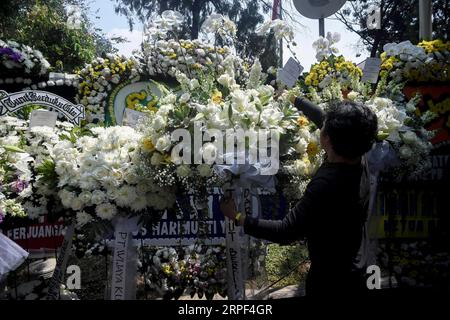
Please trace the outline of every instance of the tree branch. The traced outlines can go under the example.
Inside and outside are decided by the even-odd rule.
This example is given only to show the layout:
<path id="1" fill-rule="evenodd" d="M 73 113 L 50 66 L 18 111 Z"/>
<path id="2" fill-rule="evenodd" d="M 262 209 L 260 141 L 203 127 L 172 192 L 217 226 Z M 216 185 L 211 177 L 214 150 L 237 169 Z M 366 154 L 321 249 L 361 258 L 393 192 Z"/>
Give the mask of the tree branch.
<path id="1" fill-rule="evenodd" d="M 373 42 L 368 39 L 370 38 L 366 37 L 363 37 L 363 36 L 362 32 L 355 29 L 352 24 L 356 24 L 357 23 L 348 22 L 347 20 L 341 11 L 340 9 L 336 14 L 335 14 L 342 23 L 351 31 L 357 34 L 358 34 L 363 42 L 366 46 L 372 46 L 373 44 Z M 360 25 L 358 24 L 357 24 L 358 26 Z"/>

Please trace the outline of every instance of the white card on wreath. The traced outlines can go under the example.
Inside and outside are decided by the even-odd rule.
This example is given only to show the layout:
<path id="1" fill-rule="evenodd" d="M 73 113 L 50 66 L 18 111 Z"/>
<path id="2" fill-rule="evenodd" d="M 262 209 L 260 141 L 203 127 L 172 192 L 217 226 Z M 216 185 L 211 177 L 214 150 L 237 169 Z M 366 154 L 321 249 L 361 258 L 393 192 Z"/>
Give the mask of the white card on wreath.
<path id="1" fill-rule="evenodd" d="M 143 112 L 140 112 L 132 109 L 126 108 L 125 111 L 124 117 L 123 124 L 134 128 L 137 126 L 138 122 L 141 118 L 145 117 L 147 115 Z"/>
<path id="2" fill-rule="evenodd" d="M 379 74 L 381 67 L 381 59 L 379 58 L 367 58 L 365 62 L 364 61 L 363 75 L 361 79 L 362 83 L 363 82 L 377 83 Z"/>
<path id="3" fill-rule="evenodd" d="M 44 110 L 33 110 L 30 115 L 29 127 L 32 128 L 38 126 L 45 126 L 53 128 L 56 126 L 56 122 L 58 115 L 58 113 L 56 112 Z"/>
<path id="4" fill-rule="evenodd" d="M 286 84 L 288 88 L 292 88 L 295 84 L 304 68 L 303 67 L 303 66 L 291 57 L 286 63 L 283 69 L 279 70 L 277 74 L 277 79 L 281 81 Z"/>

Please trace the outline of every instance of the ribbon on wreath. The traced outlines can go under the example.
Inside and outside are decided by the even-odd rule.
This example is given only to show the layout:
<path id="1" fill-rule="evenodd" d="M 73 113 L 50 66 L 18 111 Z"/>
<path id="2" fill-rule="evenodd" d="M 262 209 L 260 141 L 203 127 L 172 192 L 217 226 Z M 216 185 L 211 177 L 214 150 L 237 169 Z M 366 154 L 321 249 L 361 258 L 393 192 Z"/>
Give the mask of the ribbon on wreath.
<path id="1" fill-rule="evenodd" d="M 384 171 L 390 168 L 399 164 L 399 160 L 394 150 L 388 141 L 385 140 L 375 144 L 371 150 L 366 154 L 366 159 L 369 178 L 370 184 L 370 192 L 369 211 L 372 215 L 374 210 L 375 199 L 378 187 L 378 179 L 380 172 Z"/>
<path id="2" fill-rule="evenodd" d="M 246 163 L 244 164 L 234 164 L 216 165 L 214 168 L 217 174 L 222 177 L 232 177 L 231 189 L 239 211 L 251 216 L 253 215 L 253 197 L 257 195 L 257 188 L 261 188 L 270 191 L 275 191 L 275 181 L 273 175 L 262 175 L 261 171 L 265 168 L 266 164 L 259 163 L 251 164 Z M 232 300 L 245 300 L 245 281 L 249 255 L 245 253 L 249 246 L 244 244 L 249 241 L 249 238 L 244 238 L 243 231 L 241 226 L 236 226 L 233 220 L 225 218 L 225 223 L 227 263 L 228 298 Z M 258 211 L 261 205 L 257 205 Z"/>
<path id="3" fill-rule="evenodd" d="M 395 152 L 389 142 L 385 140 L 384 141 L 374 144 L 373 148 L 363 157 L 363 167 L 364 169 L 361 181 L 361 193 L 362 199 L 365 199 L 368 193 L 368 209 L 366 222 L 364 226 L 363 239 L 360 251 L 365 258 L 360 261 L 360 266 L 376 264 L 377 259 L 375 254 L 378 244 L 375 236 L 377 225 L 379 224 L 379 220 L 375 215 L 375 205 L 378 186 L 379 174 L 390 167 L 398 165 L 399 160 Z"/>
<path id="4" fill-rule="evenodd" d="M 130 300 L 135 299 L 136 289 L 135 283 L 137 270 L 137 252 L 133 244 L 132 233 L 138 230 L 138 217 L 120 217 L 113 221 L 114 229 L 114 234 L 115 238 L 114 243 L 114 249 L 111 281 L 110 300 Z"/>
<path id="5" fill-rule="evenodd" d="M 64 237 L 63 243 L 61 247 L 54 271 L 51 279 L 49 283 L 48 293 L 47 296 L 47 300 L 58 300 L 60 295 L 60 286 L 63 282 L 67 264 L 69 258 L 71 254 L 72 248 L 72 242 L 75 226 L 73 221 L 67 228 Z"/>

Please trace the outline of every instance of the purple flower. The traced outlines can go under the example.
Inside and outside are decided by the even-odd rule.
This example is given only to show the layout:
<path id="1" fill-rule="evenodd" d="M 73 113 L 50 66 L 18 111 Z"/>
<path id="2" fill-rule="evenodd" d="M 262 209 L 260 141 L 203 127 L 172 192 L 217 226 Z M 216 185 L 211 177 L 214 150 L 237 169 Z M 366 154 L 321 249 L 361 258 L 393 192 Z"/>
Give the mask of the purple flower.
<path id="1" fill-rule="evenodd" d="M 16 183 L 16 189 L 19 194 L 21 192 L 28 187 L 28 182 L 23 180 L 17 180 Z"/>
<path id="2" fill-rule="evenodd" d="M 0 55 L 5 55 L 9 57 L 9 59 L 13 60 L 15 62 L 20 62 L 22 59 L 22 57 L 20 53 L 16 52 L 10 48 L 0 48 Z"/>
<path id="3" fill-rule="evenodd" d="M 2 223 L 4 218 L 4 214 L 0 209 L 0 223 Z"/>

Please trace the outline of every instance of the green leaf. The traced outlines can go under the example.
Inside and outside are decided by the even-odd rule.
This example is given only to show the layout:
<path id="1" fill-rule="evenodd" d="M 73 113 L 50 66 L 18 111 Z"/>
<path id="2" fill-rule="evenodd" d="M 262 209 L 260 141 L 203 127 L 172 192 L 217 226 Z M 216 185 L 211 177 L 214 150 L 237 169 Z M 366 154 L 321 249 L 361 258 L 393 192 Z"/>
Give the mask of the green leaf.
<path id="1" fill-rule="evenodd" d="M 47 184 L 52 188 L 56 188 L 57 184 L 58 176 L 55 170 L 55 164 L 52 160 L 48 159 L 46 159 L 41 165 L 36 168 L 36 172 L 40 175 L 42 176 L 42 181 Z"/>
<path id="2" fill-rule="evenodd" d="M 9 152 L 20 153 L 26 153 L 26 151 L 18 147 L 9 145 L 2 145 L 2 146 L 5 150 Z"/>
<path id="3" fill-rule="evenodd" d="M 379 132 L 377 138 L 380 141 L 385 140 L 389 135 L 389 133 L 381 132 Z"/>

